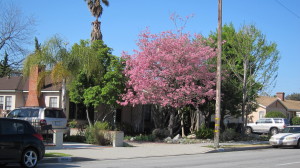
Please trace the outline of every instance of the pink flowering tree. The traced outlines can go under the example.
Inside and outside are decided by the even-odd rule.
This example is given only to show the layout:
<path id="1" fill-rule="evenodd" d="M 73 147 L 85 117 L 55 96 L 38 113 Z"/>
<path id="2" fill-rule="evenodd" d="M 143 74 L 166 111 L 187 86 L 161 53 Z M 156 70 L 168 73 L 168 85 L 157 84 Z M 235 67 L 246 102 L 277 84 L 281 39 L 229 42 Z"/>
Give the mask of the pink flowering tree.
<path id="1" fill-rule="evenodd" d="M 211 71 L 211 65 L 207 63 L 211 58 L 215 57 L 216 53 L 213 48 L 205 45 L 206 41 L 202 36 L 198 35 L 192 36 L 188 34 L 168 32 L 163 32 L 159 34 L 152 34 L 148 31 L 144 31 L 141 35 L 138 43 L 139 51 L 135 50 L 133 55 L 129 55 L 123 52 L 123 56 L 126 60 L 126 67 L 124 72 L 128 80 L 126 86 L 127 92 L 122 96 L 123 102 L 120 104 L 125 105 L 129 104 L 133 105 L 140 104 L 155 104 L 163 106 L 170 106 L 176 108 L 180 114 L 183 107 L 187 105 L 191 105 L 195 106 L 204 103 L 206 98 L 210 99 L 214 98 L 215 94 L 214 85 L 215 87 L 215 73 Z M 183 121 L 181 121 L 182 131 L 184 137 L 183 125 Z"/>

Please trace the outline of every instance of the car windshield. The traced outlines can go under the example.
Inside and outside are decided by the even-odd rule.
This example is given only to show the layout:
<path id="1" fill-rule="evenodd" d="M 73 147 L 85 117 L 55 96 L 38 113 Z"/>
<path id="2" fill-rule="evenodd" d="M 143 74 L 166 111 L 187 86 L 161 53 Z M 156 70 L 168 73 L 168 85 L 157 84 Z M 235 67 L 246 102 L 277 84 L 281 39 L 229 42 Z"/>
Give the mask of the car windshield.
<path id="1" fill-rule="evenodd" d="M 45 109 L 45 117 L 54 118 L 66 118 L 66 117 L 62 110 L 47 109 L 46 111 Z"/>
<path id="2" fill-rule="evenodd" d="M 300 127 L 286 127 L 285 129 L 284 127 L 283 133 L 300 133 Z"/>

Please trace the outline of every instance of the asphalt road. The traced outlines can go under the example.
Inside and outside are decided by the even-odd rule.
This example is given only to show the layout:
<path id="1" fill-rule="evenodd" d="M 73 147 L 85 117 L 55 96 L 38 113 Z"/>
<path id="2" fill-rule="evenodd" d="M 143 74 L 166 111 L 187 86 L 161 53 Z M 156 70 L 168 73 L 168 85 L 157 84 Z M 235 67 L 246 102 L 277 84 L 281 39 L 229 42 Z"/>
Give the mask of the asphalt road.
<path id="1" fill-rule="evenodd" d="M 291 168 L 298 168 L 300 164 L 300 149 L 284 148 L 277 149 L 267 149 L 255 150 L 228 152 L 210 153 L 206 154 L 186 155 L 177 156 L 159 157 L 138 158 L 130 159 L 104 160 L 86 162 L 82 162 L 47 164 L 40 164 L 37 168 L 48 168 L 52 167 L 59 168 L 77 167 L 92 168 L 157 168 L 184 168 L 182 167 L 194 168 L 198 167 L 205 168 L 245 168 L 249 167 L 254 168 L 274 168 L 278 167 Z"/>

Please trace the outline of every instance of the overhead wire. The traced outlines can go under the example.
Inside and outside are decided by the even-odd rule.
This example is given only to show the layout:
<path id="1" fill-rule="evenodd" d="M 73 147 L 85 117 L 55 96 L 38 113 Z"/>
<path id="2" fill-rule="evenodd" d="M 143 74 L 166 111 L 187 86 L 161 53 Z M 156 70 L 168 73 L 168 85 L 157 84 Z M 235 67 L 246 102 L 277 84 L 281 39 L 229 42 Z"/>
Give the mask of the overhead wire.
<path id="1" fill-rule="evenodd" d="M 300 16 L 296 13 L 290 9 L 278 0 L 275 0 L 275 2 L 276 2 L 281 6 L 291 13 L 293 15 L 299 19 L 300 19 Z"/>

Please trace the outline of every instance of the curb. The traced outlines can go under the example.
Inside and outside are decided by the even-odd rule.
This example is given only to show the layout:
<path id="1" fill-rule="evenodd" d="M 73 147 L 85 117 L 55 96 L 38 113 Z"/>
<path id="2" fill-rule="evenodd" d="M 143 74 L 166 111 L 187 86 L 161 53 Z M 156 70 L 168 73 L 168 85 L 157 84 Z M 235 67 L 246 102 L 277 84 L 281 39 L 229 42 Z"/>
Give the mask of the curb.
<path id="1" fill-rule="evenodd" d="M 66 163 L 75 162 L 90 161 L 95 161 L 96 159 L 85 158 L 79 157 L 44 157 L 43 159 L 38 162 L 41 163 Z"/>
<path id="2" fill-rule="evenodd" d="M 211 153 L 226 152 L 239 151 L 252 150 L 265 149 L 272 148 L 272 146 L 268 145 L 266 145 L 264 146 L 247 147 L 241 147 L 225 148 L 221 148 L 207 152 L 207 153 Z"/>

